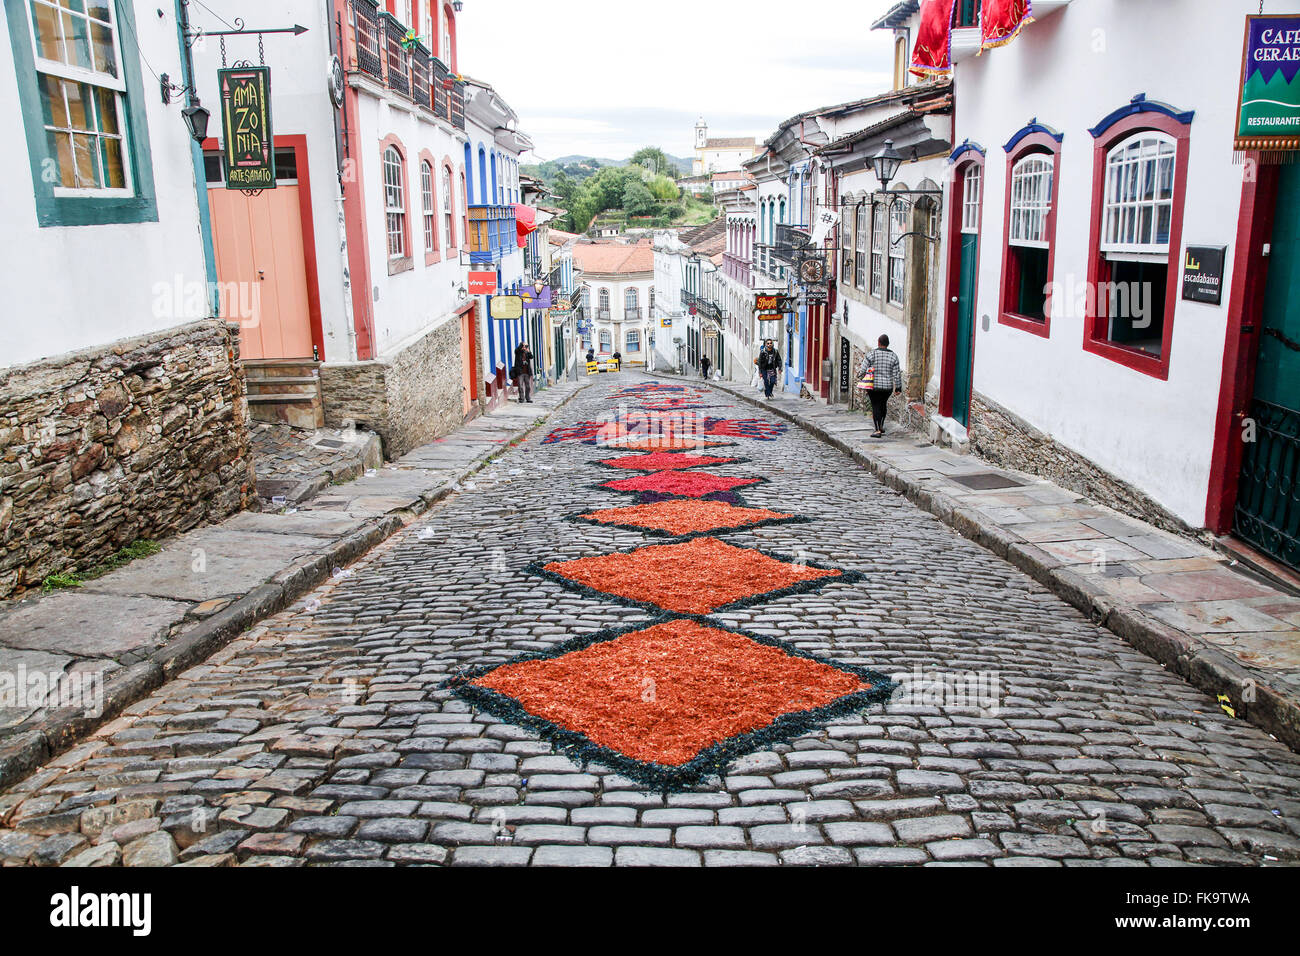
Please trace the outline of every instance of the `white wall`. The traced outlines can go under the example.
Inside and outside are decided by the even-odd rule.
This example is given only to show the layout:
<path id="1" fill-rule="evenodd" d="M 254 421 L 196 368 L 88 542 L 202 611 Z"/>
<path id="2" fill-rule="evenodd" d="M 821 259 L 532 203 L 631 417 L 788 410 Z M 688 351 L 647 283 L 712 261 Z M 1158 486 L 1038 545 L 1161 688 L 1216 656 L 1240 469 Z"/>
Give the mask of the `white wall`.
<path id="1" fill-rule="evenodd" d="M 162 105 L 157 82 L 147 68 L 141 65 L 142 89 L 137 93 L 144 98 L 158 212 L 157 222 L 66 227 L 38 227 L 31 169 L 17 87 L 10 77 L 0 82 L 0 125 L 7 147 L 0 151 L 0 176 L 7 185 L 0 193 L 0 283 L 6 291 L 4 344 L 0 349 L 0 366 L 6 367 L 172 327 L 210 316 L 190 137 L 181 116 L 182 102 Z M 141 50 L 156 71 L 182 76 L 173 5 L 163 4 L 164 17 L 157 16 L 158 4 L 135 3 L 135 26 Z M 6 17 L 0 16 L 0 56 L 13 63 Z M 183 293 L 179 298 L 172 293 L 179 283 Z"/>
<path id="2" fill-rule="evenodd" d="M 1139 4 L 1117 0 L 1076 0 L 1062 11 L 1031 24 L 1013 44 L 957 63 L 957 143 L 968 137 L 988 148 L 976 315 L 974 388 L 1122 479 L 1127 480 L 1194 526 L 1204 522 L 1228 306 L 1176 302 L 1168 381 L 1163 381 L 1083 350 L 1083 318 L 1054 314 L 1048 339 L 998 323 L 1006 160 L 1003 144 L 1032 117 L 1063 132 L 1054 278 L 1058 283 L 1086 282 L 1093 168 L 1093 139 L 1087 130 L 1138 93 L 1196 115 L 1191 126 L 1187 191 L 1184 200 L 1183 244 L 1229 245 L 1224 286 L 1230 287 L 1243 168 L 1231 162 L 1244 16 L 1259 9 L 1249 0 L 1225 0 L 1211 4 L 1189 0 Z"/>

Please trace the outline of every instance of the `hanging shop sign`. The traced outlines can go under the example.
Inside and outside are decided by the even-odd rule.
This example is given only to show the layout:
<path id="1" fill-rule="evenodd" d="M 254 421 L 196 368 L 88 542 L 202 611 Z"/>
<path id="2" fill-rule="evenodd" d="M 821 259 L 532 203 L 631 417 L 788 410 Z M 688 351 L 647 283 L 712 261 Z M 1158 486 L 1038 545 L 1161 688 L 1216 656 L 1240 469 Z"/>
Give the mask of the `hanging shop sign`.
<path id="1" fill-rule="evenodd" d="M 1281 152 L 1300 149 L 1300 54 L 1300 16 L 1268 16 L 1247 16 L 1237 129 L 1234 146 L 1237 151 Z"/>
<path id="2" fill-rule="evenodd" d="M 489 298 L 489 313 L 493 319 L 502 320 L 516 320 L 522 318 L 524 307 L 523 299 L 517 295 L 496 295 Z"/>
<path id="3" fill-rule="evenodd" d="M 661 319 L 661 327 L 667 328 L 671 328 L 673 324 L 673 319 L 669 316 L 662 316 Z"/>
<path id="4" fill-rule="evenodd" d="M 497 278 L 495 272 L 481 272 L 469 271 L 467 287 L 469 295 L 491 295 L 495 293 L 497 288 Z"/>
<path id="5" fill-rule="evenodd" d="M 552 292 L 551 287 L 538 280 L 532 288 L 523 290 L 521 294 L 525 309 L 534 310 L 552 308 Z"/>
<path id="6" fill-rule="evenodd" d="M 345 86 L 345 75 L 341 59 L 337 54 L 333 54 L 328 58 L 326 71 L 329 95 L 332 103 L 336 109 L 341 108 L 344 102 Z"/>
<path id="7" fill-rule="evenodd" d="M 849 389 L 850 367 L 850 341 L 846 338 L 841 338 L 840 357 L 840 391 L 846 391 Z"/>
<path id="8" fill-rule="evenodd" d="M 222 100 L 222 126 L 224 141 L 226 187 L 231 189 L 254 190 L 275 188 L 276 180 L 270 98 L 270 68 L 249 66 L 218 70 L 218 86 Z"/>
<path id="9" fill-rule="evenodd" d="M 1222 285 L 1227 247 L 1188 246 L 1184 257 L 1181 299 L 1189 301 L 1208 303 L 1218 305 L 1222 303 Z"/>
<path id="10" fill-rule="evenodd" d="M 755 294 L 755 311 L 762 313 L 782 313 L 793 311 L 795 307 L 793 297 L 787 295 L 773 294 Z"/>

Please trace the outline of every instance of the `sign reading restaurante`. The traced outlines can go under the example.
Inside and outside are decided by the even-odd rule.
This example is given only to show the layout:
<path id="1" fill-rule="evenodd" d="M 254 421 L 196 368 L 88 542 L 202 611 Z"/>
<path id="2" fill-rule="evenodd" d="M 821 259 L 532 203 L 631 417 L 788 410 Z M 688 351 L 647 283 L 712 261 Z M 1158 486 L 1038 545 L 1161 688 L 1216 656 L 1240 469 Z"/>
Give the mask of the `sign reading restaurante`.
<path id="1" fill-rule="evenodd" d="M 218 70 L 218 84 L 222 100 L 222 127 L 224 139 L 226 187 L 231 189 L 254 190 L 275 188 L 276 180 L 270 101 L 270 70 L 266 67 L 243 67 Z"/>
<path id="2" fill-rule="evenodd" d="M 1300 82 L 1296 79 L 1300 70 L 1300 16 L 1248 16 L 1247 21 L 1242 82 L 1239 98 L 1239 120 L 1235 143 L 1236 150 L 1273 152 L 1300 149 Z"/>

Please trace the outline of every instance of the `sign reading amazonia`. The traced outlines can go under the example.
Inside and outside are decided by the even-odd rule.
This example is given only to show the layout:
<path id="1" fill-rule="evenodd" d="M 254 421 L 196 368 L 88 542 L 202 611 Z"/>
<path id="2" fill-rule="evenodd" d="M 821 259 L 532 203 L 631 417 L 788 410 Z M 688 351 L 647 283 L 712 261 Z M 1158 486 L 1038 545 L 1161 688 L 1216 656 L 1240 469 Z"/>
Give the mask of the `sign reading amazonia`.
<path id="1" fill-rule="evenodd" d="M 1237 151 L 1277 152 L 1300 149 L 1300 45 L 1300 16 L 1269 16 L 1247 16 L 1237 130 L 1234 146 Z"/>
<path id="2" fill-rule="evenodd" d="M 270 69 L 266 67 L 243 67 L 218 70 L 218 87 L 221 92 L 226 188 L 256 190 L 275 188 L 276 180 L 270 100 Z"/>

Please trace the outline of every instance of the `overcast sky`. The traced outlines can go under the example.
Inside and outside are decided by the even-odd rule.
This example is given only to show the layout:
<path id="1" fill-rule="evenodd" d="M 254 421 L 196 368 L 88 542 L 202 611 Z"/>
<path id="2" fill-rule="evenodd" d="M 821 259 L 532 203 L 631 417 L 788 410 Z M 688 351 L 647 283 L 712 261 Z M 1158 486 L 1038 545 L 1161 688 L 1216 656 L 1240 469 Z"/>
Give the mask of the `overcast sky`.
<path id="1" fill-rule="evenodd" d="M 494 86 L 519 115 L 521 129 L 533 139 L 537 152 L 524 156 L 527 163 L 576 153 L 614 159 L 626 158 L 643 145 L 656 145 L 675 156 L 691 156 L 695 120 L 703 115 L 711 136 L 756 136 L 761 143 L 783 119 L 811 108 L 846 101 L 887 89 L 892 75 L 891 33 L 869 27 L 895 0 L 743 0 L 656 0 L 634 3 L 623 0 L 466 0 L 458 19 L 459 65 L 463 72 Z"/>

